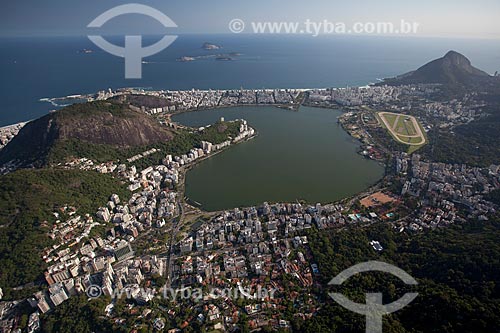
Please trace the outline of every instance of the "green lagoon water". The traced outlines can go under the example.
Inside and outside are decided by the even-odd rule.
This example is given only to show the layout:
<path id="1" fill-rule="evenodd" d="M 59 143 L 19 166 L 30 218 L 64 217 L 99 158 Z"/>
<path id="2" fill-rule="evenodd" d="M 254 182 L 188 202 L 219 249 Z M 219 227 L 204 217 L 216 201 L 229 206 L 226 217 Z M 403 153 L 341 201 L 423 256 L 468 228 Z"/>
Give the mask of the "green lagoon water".
<path id="1" fill-rule="evenodd" d="M 186 196 L 199 203 L 204 210 L 213 211 L 260 204 L 264 202 L 292 202 L 296 200 L 305 200 L 311 203 L 325 203 L 334 201 L 361 191 L 378 181 L 383 175 L 384 169 L 381 164 L 364 158 L 357 153 L 359 143 L 348 135 L 337 123 L 337 117 L 341 115 L 340 111 L 320 108 L 302 107 L 296 112 L 270 107 L 232 107 L 179 114 L 173 117 L 174 121 L 189 126 L 197 127 L 213 123 L 223 117 L 227 120 L 244 119 L 258 131 L 258 136 L 250 141 L 235 145 L 223 152 L 200 163 L 186 174 Z"/>

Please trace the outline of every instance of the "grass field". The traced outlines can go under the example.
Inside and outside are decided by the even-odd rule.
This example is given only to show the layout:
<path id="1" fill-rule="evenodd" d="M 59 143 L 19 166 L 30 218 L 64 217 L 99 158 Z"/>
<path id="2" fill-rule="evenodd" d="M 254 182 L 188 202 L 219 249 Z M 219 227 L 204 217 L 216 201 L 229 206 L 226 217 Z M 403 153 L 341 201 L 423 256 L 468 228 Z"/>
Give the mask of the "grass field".
<path id="1" fill-rule="evenodd" d="M 377 118 L 382 126 L 386 127 L 392 137 L 399 142 L 409 146 L 409 152 L 413 152 L 426 144 L 427 140 L 423 128 L 416 118 L 412 116 L 401 114 L 386 112 L 377 112 Z"/>
<path id="2" fill-rule="evenodd" d="M 412 138 L 408 138 L 408 143 L 415 144 L 417 144 L 421 143 L 421 138 L 419 137 L 410 137 Z"/>
<path id="3" fill-rule="evenodd" d="M 388 123 L 391 128 L 393 128 L 398 117 L 396 114 L 387 114 L 384 116 Z"/>
<path id="4" fill-rule="evenodd" d="M 405 116 L 401 116 L 397 118 L 396 131 L 399 134 L 406 136 L 412 136 L 417 134 L 417 131 L 409 118 Z"/>

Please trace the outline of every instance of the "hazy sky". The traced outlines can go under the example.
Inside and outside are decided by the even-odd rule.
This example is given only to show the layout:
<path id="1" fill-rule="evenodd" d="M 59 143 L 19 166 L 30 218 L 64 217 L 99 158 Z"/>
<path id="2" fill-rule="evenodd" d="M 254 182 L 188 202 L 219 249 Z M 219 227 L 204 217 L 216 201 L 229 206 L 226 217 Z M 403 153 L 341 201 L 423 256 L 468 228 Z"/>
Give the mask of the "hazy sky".
<path id="1" fill-rule="evenodd" d="M 419 34 L 423 36 L 436 36 L 500 38 L 500 0 L 364 0 L 301 0 L 248 0 L 244 1 L 228 0 L 140 0 L 131 2 L 146 4 L 159 9 L 172 19 L 180 27 L 168 33 L 228 33 L 228 22 L 237 17 L 247 22 L 258 21 L 283 21 L 302 22 L 307 19 L 318 21 L 326 19 L 333 22 L 372 22 L 383 21 L 398 22 L 403 19 L 420 23 Z M 0 35 L 6 36 L 27 35 L 88 35 L 87 24 L 104 11 L 117 5 L 129 3 L 128 1 L 108 0 L 86 0 L 82 1 L 62 0 L 4 0 L 0 12 Z M 114 34 L 130 33 L 143 34 L 165 33 L 164 29 L 152 19 L 137 15 L 125 15 L 107 23 L 103 33 Z"/>

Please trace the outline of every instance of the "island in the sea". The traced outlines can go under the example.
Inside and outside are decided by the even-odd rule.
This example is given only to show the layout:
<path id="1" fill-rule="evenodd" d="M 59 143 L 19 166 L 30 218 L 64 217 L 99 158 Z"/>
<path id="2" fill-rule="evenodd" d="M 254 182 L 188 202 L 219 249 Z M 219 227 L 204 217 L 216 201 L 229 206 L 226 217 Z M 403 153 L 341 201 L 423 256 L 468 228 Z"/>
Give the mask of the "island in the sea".
<path id="1" fill-rule="evenodd" d="M 203 49 L 206 50 L 218 50 L 222 48 L 222 46 L 207 42 L 205 42 L 202 46 Z"/>
<path id="2" fill-rule="evenodd" d="M 178 57 L 177 61 L 184 62 L 188 62 L 195 61 L 196 59 L 195 57 L 183 56 L 179 58 Z"/>
<path id="3" fill-rule="evenodd" d="M 219 61 L 232 61 L 233 59 L 233 58 L 226 56 L 220 56 L 216 57 L 216 60 Z"/>
<path id="4" fill-rule="evenodd" d="M 228 53 L 206 53 L 199 55 L 187 55 L 177 58 L 177 61 L 182 62 L 192 62 L 197 60 L 206 59 L 214 59 L 217 61 L 232 61 L 241 56 L 242 54 L 238 52 L 232 52 Z M 211 51 L 218 50 L 222 49 L 222 46 L 206 42 L 202 46 L 201 48 L 207 51 Z"/>
<path id="5" fill-rule="evenodd" d="M 87 54 L 95 53 L 94 52 L 94 50 L 90 49 L 85 49 L 87 48 L 83 49 L 82 49 L 78 51 L 78 53 Z"/>
<path id="6" fill-rule="evenodd" d="M 198 60 L 210 59 L 214 59 L 217 61 L 229 61 L 236 60 L 234 59 L 242 54 L 234 52 L 233 53 L 225 54 L 209 54 L 194 56 L 183 56 L 177 59 L 177 61 L 182 62 L 192 62 Z"/>

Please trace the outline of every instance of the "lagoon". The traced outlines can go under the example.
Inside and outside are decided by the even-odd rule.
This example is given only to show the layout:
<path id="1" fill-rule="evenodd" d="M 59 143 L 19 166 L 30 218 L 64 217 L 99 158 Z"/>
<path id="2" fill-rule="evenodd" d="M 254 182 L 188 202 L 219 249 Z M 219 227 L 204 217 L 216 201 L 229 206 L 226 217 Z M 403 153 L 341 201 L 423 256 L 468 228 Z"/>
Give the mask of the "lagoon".
<path id="1" fill-rule="evenodd" d="M 173 117 L 174 121 L 184 125 L 198 127 L 211 124 L 223 117 L 227 120 L 244 119 L 258 132 L 258 136 L 250 141 L 235 145 L 223 152 L 203 161 L 192 168 L 186 175 L 186 196 L 191 200 L 200 203 L 203 210 L 211 211 L 258 205 L 264 202 L 294 202 L 298 200 L 304 200 L 310 203 L 326 203 L 335 201 L 362 191 L 378 181 L 384 175 L 384 167 L 380 163 L 366 159 L 358 154 L 359 142 L 348 135 L 336 121 L 343 111 L 302 106 L 298 112 L 266 106 L 248 106 L 207 110 L 183 113 Z"/>

